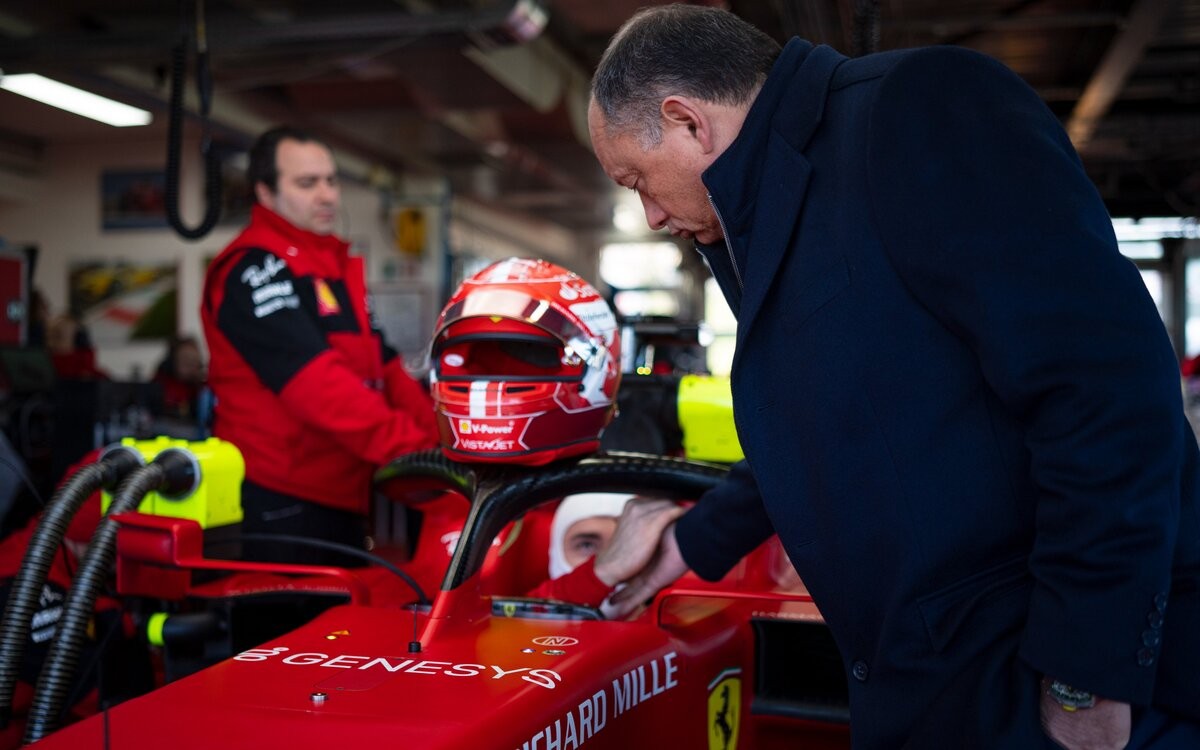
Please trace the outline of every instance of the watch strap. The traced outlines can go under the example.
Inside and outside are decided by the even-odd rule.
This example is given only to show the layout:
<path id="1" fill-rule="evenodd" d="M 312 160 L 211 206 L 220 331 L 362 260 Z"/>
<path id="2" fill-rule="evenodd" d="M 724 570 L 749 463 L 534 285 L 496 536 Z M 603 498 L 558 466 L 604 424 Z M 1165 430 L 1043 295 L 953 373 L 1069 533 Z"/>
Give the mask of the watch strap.
<path id="1" fill-rule="evenodd" d="M 1048 695 L 1066 711 L 1071 712 L 1079 710 L 1092 708 L 1096 701 L 1094 694 L 1090 692 L 1078 689 L 1057 680 L 1050 680 L 1046 689 Z"/>

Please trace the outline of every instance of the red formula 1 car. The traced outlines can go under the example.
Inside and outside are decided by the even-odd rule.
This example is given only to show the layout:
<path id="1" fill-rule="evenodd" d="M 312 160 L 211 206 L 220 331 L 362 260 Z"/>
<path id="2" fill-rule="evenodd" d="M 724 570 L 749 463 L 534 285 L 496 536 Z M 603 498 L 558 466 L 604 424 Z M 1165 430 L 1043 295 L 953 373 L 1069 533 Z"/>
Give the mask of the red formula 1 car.
<path id="1" fill-rule="evenodd" d="M 380 595 L 377 571 L 308 577 L 313 589 L 350 599 L 291 631 L 45 737 L 36 744 L 46 748 L 289 748 L 376 747 L 550 750 L 659 747 L 696 748 L 841 748 L 849 745 L 845 673 L 831 637 L 776 541 L 765 543 L 717 585 L 686 576 L 627 621 L 607 621 L 593 608 L 519 597 L 523 590 L 500 591 L 529 573 L 529 545 L 546 544 L 536 533 L 513 534 L 515 520 L 532 529 L 544 503 L 582 489 L 694 499 L 723 475 L 720 467 L 673 459 L 631 455 L 597 455 L 536 470 L 503 468 L 487 475 L 429 453 L 395 462 L 380 473 L 380 488 L 401 500 L 434 487 L 451 488 L 473 501 L 440 590 L 429 605 L 413 604 L 413 593 Z M 163 570 L 206 567 L 198 546 L 199 529 L 190 521 L 125 513 L 118 541 L 118 581 L 123 594 L 163 594 Z M 422 529 L 419 549 L 443 549 L 446 531 L 434 523 Z M 179 579 L 180 590 L 165 598 L 193 597 L 203 588 Z M 267 573 L 284 572 L 289 566 L 242 563 Z"/>

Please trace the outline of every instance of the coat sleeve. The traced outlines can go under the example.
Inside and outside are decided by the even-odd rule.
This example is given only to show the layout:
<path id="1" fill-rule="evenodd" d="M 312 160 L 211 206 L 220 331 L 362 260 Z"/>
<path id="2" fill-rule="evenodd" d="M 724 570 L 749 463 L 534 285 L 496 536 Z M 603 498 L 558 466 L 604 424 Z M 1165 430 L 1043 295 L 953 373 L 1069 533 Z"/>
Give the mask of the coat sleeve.
<path id="1" fill-rule="evenodd" d="M 734 465 L 728 475 L 716 486 L 704 494 L 694 507 L 676 521 L 676 540 L 683 558 L 690 568 L 705 580 L 717 581 L 746 555 L 771 536 L 774 532 L 749 464 L 744 460 Z"/>
<path id="2" fill-rule="evenodd" d="M 965 50 L 937 48 L 912 54 L 885 77 L 872 107 L 867 155 L 870 209 L 893 266 L 914 298 L 970 348 L 987 383 L 1024 431 L 1036 516 L 1030 565 L 1035 582 L 1019 654 L 1036 670 L 1107 697 L 1134 703 L 1149 703 L 1155 678 L 1156 650 L 1180 509 L 1180 474 L 1184 449 L 1178 369 L 1161 321 L 1136 268 L 1119 254 L 1107 212 L 1059 123 L 1028 86 L 997 61 Z"/>
<path id="3" fill-rule="evenodd" d="M 311 281 L 295 275 L 286 265 L 276 271 L 268 283 L 247 284 L 245 270 L 281 261 L 263 249 L 252 249 L 242 255 L 226 277 L 224 292 L 217 315 L 217 326 L 266 387 L 273 391 L 297 418 L 316 429 L 329 433 L 341 446 L 366 461 L 380 465 L 401 454 L 434 446 L 436 438 L 423 414 L 392 408 L 383 394 L 368 385 L 356 375 L 340 353 L 330 347 L 309 306 Z"/>

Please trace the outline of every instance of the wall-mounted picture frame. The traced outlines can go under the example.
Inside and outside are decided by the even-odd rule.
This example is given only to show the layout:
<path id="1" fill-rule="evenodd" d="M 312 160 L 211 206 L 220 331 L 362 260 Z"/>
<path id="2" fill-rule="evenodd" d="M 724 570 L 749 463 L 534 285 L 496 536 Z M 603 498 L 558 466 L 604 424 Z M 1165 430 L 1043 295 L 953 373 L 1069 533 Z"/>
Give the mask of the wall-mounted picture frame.
<path id="1" fill-rule="evenodd" d="M 101 226 L 103 230 L 162 228 L 168 225 L 166 214 L 165 175 L 164 171 L 146 170 L 106 170 L 101 173 Z"/>
<path id="2" fill-rule="evenodd" d="M 164 339 L 174 335 L 177 329 L 178 279 L 177 264 L 170 262 L 154 261 L 134 263 L 103 261 L 73 263 L 68 269 L 68 289 L 70 310 L 87 330 L 94 346 L 114 346 L 136 341 Z"/>

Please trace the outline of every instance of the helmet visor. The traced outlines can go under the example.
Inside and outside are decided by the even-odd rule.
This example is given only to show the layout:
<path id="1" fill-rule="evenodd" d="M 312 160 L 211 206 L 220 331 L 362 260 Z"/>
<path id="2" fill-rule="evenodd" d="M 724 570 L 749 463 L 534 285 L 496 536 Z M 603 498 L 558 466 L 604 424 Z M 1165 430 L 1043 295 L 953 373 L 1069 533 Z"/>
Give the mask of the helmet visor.
<path id="1" fill-rule="evenodd" d="M 525 380 L 550 381 L 574 381 L 583 377 L 582 364 L 570 365 L 565 362 L 561 341 L 545 335 L 537 336 L 498 333 L 490 334 L 449 335 L 434 346 L 434 365 L 439 379 L 447 381 L 475 380 L 479 379 L 520 381 Z"/>
<path id="2" fill-rule="evenodd" d="M 435 337 L 434 350 L 435 357 L 444 346 L 446 332 L 457 322 L 471 318 L 490 318 L 499 317 L 523 322 L 541 329 L 560 341 L 568 354 L 591 367 L 602 367 L 604 360 L 605 348 L 597 342 L 595 337 L 562 311 L 545 300 L 535 298 L 518 290 L 498 288 L 475 291 L 447 308 L 442 316 L 440 328 Z"/>

